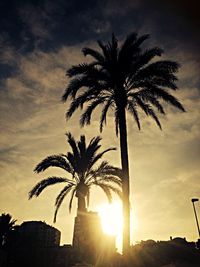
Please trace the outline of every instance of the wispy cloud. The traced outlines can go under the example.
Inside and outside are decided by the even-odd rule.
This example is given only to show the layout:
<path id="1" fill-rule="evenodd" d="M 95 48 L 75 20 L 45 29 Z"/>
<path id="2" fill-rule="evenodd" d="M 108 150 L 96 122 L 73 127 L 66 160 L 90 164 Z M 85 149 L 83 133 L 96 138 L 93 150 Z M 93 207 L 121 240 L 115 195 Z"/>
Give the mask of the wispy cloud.
<path id="1" fill-rule="evenodd" d="M 0 211 L 12 213 L 18 220 L 38 219 L 45 220 L 51 224 L 53 213 L 54 198 L 57 192 L 56 188 L 44 193 L 40 199 L 28 202 L 27 193 L 40 178 L 44 178 L 45 174 L 39 175 L 33 174 L 34 166 L 47 155 L 65 153 L 68 148 L 66 143 L 65 132 L 70 130 L 77 138 L 82 133 L 86 134 L 88 139 L 99 134 L 99 111 L 94 114 L 91 126 L 81 129 L 79 125 L 79 112 L 66 122 L 65 113 L 69 103 L 64 104 L 59 101 L 69 80 L 64 73 L 68 67 L 86 60 L 81 54 L 81 48 L 87 45 L 95 47 L 93 36 L 100 35 L 104 38 L 113 29 L 120 24 L 112 19 L 115 15 L 123 19 L 127 13 L 127 19 L 119 29 L 119 40 L 132 30 L 135 22 L 129 12 L 133 10 L 139 10 L 141 3 L 128 1 L 125 7 L 121 8 L 122 1 L 112 8 L 113 1 L 109 1 L 100 11 L 104 16 L 94 18 L 95 11 L 89 18 L 87 10 L 76 20 L 80 23 L 84 17 L 84 25 L 80 26 L 81 35 L 89 22 L 88 32 L 92 34 L 82 42 L 77 38 L 77 45 L 69 46 L 63 41 L 62 45 L 56 46 L 52 49 L 42 49 L 39 44 L 44 40 L 52 38 L 51 32 L 52 28 L 46 23 L 51 21 L 50 15 L 54 14 L 54 5 L 46 5 L 43 11 L 40 7 L 25 6 L 19 13 L 37 40 L 33 49 L 25 53 L 23 49 L 17 49 L 11 42 L 8 36 L 1 35 L 1 45 L 7 48 L 2 50 L 0 57 L 3 63 L 14 66 L 14 71 L 2 78 L 0 87 L 1 104 L 0 108 L 1 138 L 0 160 L 1 159 Z M 138 131 L 133 119 L 128 115 L 128 133 L 131 179 L 131 203 L 142 225 L 138 229 L 134 239 L 156 238 L 160 239 L 167 238 L 178 230 L 184 218 L 188 223 L 184 233 L 183 225 L 180 231 L 191 239 L 195 237 L 190 219 L 190 197 L 200 194 L 196 186 L 200 178 L 199 174 L 200 142 L 199 134 L 200 130 L 200 118 L 199 107 L 200 103 L 199 78 L 199 63 L 195 55 L 196 51 L 187 46 L 180 45 L 180 36 L 176 37 L 169 31 L 164 34 L 160 33 L 162 29 L 159 24 L 150 23 L 148 27 L 142 29 L 156 30 L 149 43 L 164 46 L 166 51 L 165 58 L 176 59 L 182 66 L 179 73 L 179 90 L 173 93 L 181 100 L 186 109 L 186 113 L 179 112 L 166 105 L 167 116 L 160 119 L 163 125 L 163 131 L 159 130 L 153 121 L 141 114 L 142 131 Z M 103 133 L 102 147 L 119 145 L 119 141 L 115 136 L 113 114 L 109 113 L 108 121 Z M 67 239 L 63 238 L 64 242 L 70 242 L 71 234 L 66 231 L 65 222 L 73 229 L 73 215 L 68 221 L 65 206 L 58 217 L 58 225 Z M 120 165 L 120 158 L 119 151 L 110 154 L 107 158 L 110 162 L 118 166 Z M 60 8 L 57 13 L 65 15 L 64 9 Z M 47 172 L 47 175 L 58 172 L 54 170 Z M 139 21 L 140 29 L 146 23 Z M 69 36 L 70 41 L 79 33 L 75 32 L 73 37 Z M 30 38 L 28 34 L 24 32 L 24 37 Z M 91 207 L 95 208 L 95 198 Z M 21 209 L 22 204 L 24 208 L 23 213 Z M 39 204 L 42 214 L 38 208 Z M 168 38 L 167 42 L 162 41 Z"/>

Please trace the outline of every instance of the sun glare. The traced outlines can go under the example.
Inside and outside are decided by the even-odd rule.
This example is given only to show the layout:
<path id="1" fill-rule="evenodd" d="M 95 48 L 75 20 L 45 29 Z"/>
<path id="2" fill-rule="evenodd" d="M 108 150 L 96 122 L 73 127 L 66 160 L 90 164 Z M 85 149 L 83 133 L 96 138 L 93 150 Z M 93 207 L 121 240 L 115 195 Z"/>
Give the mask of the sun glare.
<path id="1" fill-rule="evenodd" d="M 110 204 L 103 204 L 97 208 L 99 214 L 101 219 L 101 222 L 103 230 L 106 234 L 118 236 L 121 235 L 123 227 L 122 207 L 122 206 L 120 202 L 114 202 Z"/>
<path id="2" fill-rule="evenodd" d="M 122 242 L 123 222 L 123 218 L 122 203 L 119 201 L 115 201 L 110 204 L 106 203 L 104 203 L 97 207 L 97 211 L 99 214 L 101 221 L 102 228 L 104 233 L 106 234 L 115 236 L 116 240 L 116 246 L 119 252 L 123 251 L 122 250 Z M 132 237 L 133 228 L 135 231 L 138 227 L 138 224 L 136 219 L 134 215 L 134 224 L 133 222 L 132 211 L 131 213 L 131 217 L 130 221 L 131 225 L 131 235 Z"/>

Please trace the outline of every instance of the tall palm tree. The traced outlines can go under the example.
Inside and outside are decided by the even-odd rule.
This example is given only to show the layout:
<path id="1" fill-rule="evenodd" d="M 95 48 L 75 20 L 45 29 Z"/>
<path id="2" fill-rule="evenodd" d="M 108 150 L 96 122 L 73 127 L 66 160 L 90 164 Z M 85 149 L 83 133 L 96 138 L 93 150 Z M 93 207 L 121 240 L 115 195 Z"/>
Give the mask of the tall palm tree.
<path id="1" fill-rule="evenodd" d="M 56 222 L 57 213 L 65 197 L 71 192 L 71 195 L 69 203 L 69 211 L 71 211 L 74 196 L 78 197 L 78 214 L 84 213 L 86 210 L 86 199 L 88 207 L 89 203 L 90 189 L 92 185 L 96 185 L 102 189 L 110 202 L 112 199 L 111 191 L 121 196 L 121 188 L 120 169 L 109 165 L 107 161 L 102 161 L 99 166 L 95 167 L 95 165 L 102 157 L 106 153 L 116 149 L 114 148 L 109 148 L 99 153 L 101 139 L 99 136 L 92 138 L 87 147 L 84 134 L 80 137 L 80 141 L 76 141 L 70 133 L 66 133 L 67 139 L 72 151 L 65 154 L 49 156 L 40 162 L 36 167 L 34 171 L 39 173 L 50 167 L 57 167 L 66 171 L 71 177 L 69 178 L 51 176 L 37 183 L 29 193 L 29 199 L 35 196 L 35 197 L 39 196 L 44 189 L 49 186 L 60 183 L 64 183 L 66 184 L 57 197 L 55 203 L 55 207 L 54 222 Z"/>
<path id="2" fill-rule="evenodd" d="M 12 216 L 9 214 L 7 214 L 3 213 L 0 217 L 0 247 L 4 247 L 6 244 L 8 238 L 12 231 L 15 230 L 16 225 L 15 227 L 16 220 L 12 219 Z"/>
<path id="3" fill-rule="evenodd" d="M 165 102 L 184 112 L 184 109 L 180 102 L 169 92 L 177 90 L 176 82 L 177 78 L 175 74 L 178 70 L 179 66 L 177 62 L 166 60 L 155 60 L 156 56 L 160 57 L 164 51 L 157 47 L 145 50 L 140 47 L 144 41 L 148 39 L 149 35 L 138 36 L 136 33 L 132 33 L 126 39 L 123 44 L 119 47 L 117 39 L 112 34 L 112 40 L 106 44 L 98 40 L 100 51 L 89 48 L 83 48 L 82 52 L 85 56 L 90 55 L 94 61 L 74 66 L 68 69 L 67 74 L 71 79 L 62 97 L 63 102 L 71 98 L 71 104 L 66 114 L 66 118 L 70 118 L 77 109 L 86 106 L 86 108 L 83 112 L 80 121 L 81 127 L 90 123 L 92 113 L 99 104 L 103 106 L 100 118 L 100 131 L 102 131 L 106 120 L 108 110 L 111 109 L 114 113 L 116 132 L 117 136 L 119 130 L 120 140 L 121 162 L 123 173 L 122 190 L 124 226 L 123 239 L 123 252 L 128 253 L 130 242 L 130 215 L 129 192 L 129 168 L 127 138 L 127 133 L 126 110 L 132 115 L 139 129 L 141 128 L 138 110 L 140 109 L 148 116 L 152 118 L 161 130 L 161 125 L 156 112 L 166 114 L 162 103 Z"/>

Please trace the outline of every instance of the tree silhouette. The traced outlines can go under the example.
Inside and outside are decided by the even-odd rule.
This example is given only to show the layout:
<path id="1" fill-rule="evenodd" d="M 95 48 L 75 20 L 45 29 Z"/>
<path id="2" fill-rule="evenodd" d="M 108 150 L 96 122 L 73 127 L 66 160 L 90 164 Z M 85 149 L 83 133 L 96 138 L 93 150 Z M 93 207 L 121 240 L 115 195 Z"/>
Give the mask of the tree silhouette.
<path id="1" fill-rule="evenodd" d="M 166 60 L 155 61 L 154 58 L 162 55 L 163 50 L 157 47 L 145 50 L 140 47 L 147 38 L 148 40 L 149 35 L 145 35 L 138 37 L 137 33 L 133 33 L 126 38 L 123 44 L 119 47 L 118 42 L 113 33 L 112 40 L 106 44 L 100 41 L 97 41 L 101 51 L 89 48 L 83 48 L 82 52 L 85 56 L 90 55 L 94 61 L 74 66 L 68 69 L 67 74 L 71 79 L 61 100 L 66 101 L 71 97 L 71 104 L 66 114 L 66 118 L 70 118 L 77 109 L 82 108 L 86 105 L 86 109 L 84 110 L 80 119 L 80 124 L 83 126 L 90 123 L 92 113 L 98 105 L 103 106 L 100 118 L 100 131 L 102 131 L 106 120 L 108 110 L 111 109 L 114 113 L 117 136 L 119 130 L 120 139 L 121 163 L 123 172 L 122 189 L 124 225 L 123 242 L 123 252 L 128 253 L 130 242 L 130 215 L 129 192 L 129 168 L 127 138 L 127 132 L 126 111 L 130 112 L 136 122 L 140 130 L 140 120 L 138 110 L 139 109 L 154 120 L 161 130 L 161 125 L 157 113 L 166 114 L 162 102 L 166 102 L 184 112 L 183 105 L 168 91 L 177 91 L 176 82 L 177 78 L 175 74 L 178 70 L 179 66 L 177 62 Z"/>
<path id="2" fill-rule="evenodd" d="M 0 248 L 5 246 L 8 238 L 13 230 L 15 229 L 15 226 L 16 220 L 12 219 L 12 216 L 9 214 L 7 214 L 3 213 L 0 217 Z"/>
<path id="3" fill-rule="evenodd" d="M 86 200 L 88 207 L 89 203 L 90 189 L 92 185 L 96 185 L 102 189 L 110 202 L 112 199 L 111 191 L 121 196 L 121 181 L 120 177 L 121 171 L 120 169 L 109 165 L 107 161 L 102 161 L 99 166 L 95 167 L 95 165 L 102 157 L 106 153 L 116 149 L 114 148 L 109 148 L 99 153 L 101 139 L 99 136 L 92 138 L 87 147 L 84 134 L 80 137 L 80 141 L 76 141 L 70 133 L 66 133 L 67 140 L 72 150 L 65 155 L 63 154 L 50 156 L 41 161 L 36 167 L 34 171 L 39 173 L 50 167 L 57 167 L 66 171 L 72 177 L 68 178 L 51 176 L 41 181 L 29 192 L 29 199 L 35 196 L 39 196 L 44 189 L 49 186 L 60 183 L 64 183 L 66 184 L 57 197 L 55 203 L 55 207 L 54 222 L 56 222 L 57 213 L 65 197 L 71 192 L 71 196 L 69 204 L 69 211 L 71 211 L 74 196 L 78 197 L 78 214 L 82 213 L 86 211 Z"/>

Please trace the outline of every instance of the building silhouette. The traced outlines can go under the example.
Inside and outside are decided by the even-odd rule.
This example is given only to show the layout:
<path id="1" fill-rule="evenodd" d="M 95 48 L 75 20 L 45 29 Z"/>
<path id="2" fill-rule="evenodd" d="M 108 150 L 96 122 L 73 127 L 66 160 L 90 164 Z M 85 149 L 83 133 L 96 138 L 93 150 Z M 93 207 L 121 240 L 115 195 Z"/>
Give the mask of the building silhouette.
<path id="1" fill-rule="evenodd" d="M 20 246 L 45 247 L 52 247 L 59 246 L 60 244 L 60 240 L 61 234 L 59 230 L 49 225 L 44 222 L 38 221 L 27 221 L 22 223 L 18 230 L 19 234 L 20 244 L 19 243 Z"/>
<path id="2" fill-rule="evenodd" d="M 102 231 L 99 217 L 96 212 L 87 212 L 80 214 L 75 218 L 73 240 L 73 245 L 68 245 L 60 246 L 60 231 L 44 222 L 31 221 L 22 223 L 17 230 L 17 234 L 15 235 L 11 246 L 5 250 L 0 250 L 0 267 L 84 267 L 98 266 L 103 267 L 108 267 L 113 266 L 117 267 L 122 266 L 122 258 L 115 250 L 115 239 L 106 235 Z M 176 261 L 178 267 L 187 266 L 200 267 L 200 257 L 199 250 L 195 249 L 195 242 L 189 242 L 184 238 L 177 237 L 173 238 L 171 237 L 169 241 L 157 241 L 151 240 L 143 241 L 131 247 L 130 256 L 130 266 L 141 267 L 152 267 L 171 266 Z"/>
<path id="3" fill-rule="evenodd" d="M 87 212 L 87 211 L 82 214 L 78 214 L 75 219 L 72 245 L 68 245 L 60 246 L 60 240 L 61 234 L 59 230 L 41 221 L 27 221 L 18 226 L 17 232 L 7 253 L 8 255 L 2 254 L 2 267 L 14 267 L 18 266 L 23 267 L 64 267 L 73 266 L 79 263 L 87 262 L 94 263 L 96 259 L 101 260 L 109 257 L 109 255 L 113 255 L 116 251 L 115 244 L 115 238 L 105 235 L 102 230 L 99 215 L 95 212 Z M 6 257 L 6 265 L 5 262 L 5 255 Z"/>
<path id="4" fill-rule="evenodd" d="M 60 238 L 61 234 L 59 230 L 49 225 L 44 222 L 38 221 L 28 221 L 22 223 L 18 228 L 17 238 L 14 241 L 12 245 L 9 249 L 7 253 L 7 262 L 6 267 L 14 267 L 18 266 L 23 267 L 66 267 L 70 264 L 74 262 L 74 254 L 72 246 L 68 245 L 60 246 Z"/>
<path id="5" fill-rule="evenodd" d="M 73 239 L 72 245 L 68 245 L 60 246 L 60 231 L 44 222 L 38 221 L 32 221 L 24 222 L 13 232 L 16 233 L 10 237 L 14 238 L 9 242 L 9 246 L 0 250 L 0 267 L 85 267 L 99 266 L 100 267 L 118 267 L 123 266 L 121 255 L 116 253 L 115 244 L 115 239 L 104 234 L 101 227 L 100 219 L 97 213 L 85 211 L 84 213 L 80 213 L 75 217 Z M 130 254 L 130 266 L 141 267 L 155 267 L 174 266 L 175 261 L 177 267 L 200 267 L 200 255 L 199 251 L 195 246 L 195 242 L 189 242 L 184 238 L 177 237 L 175 238 L 170 237 L 169 241 L 157 241 L 151 240 L 143 241 L 131 247 Z"/>
<path id="6" fill-rule="evenodd" d="M 7 253 L 3 250 L 0 248 L 0 267 L 6 267 L 7 259 Z"/>

